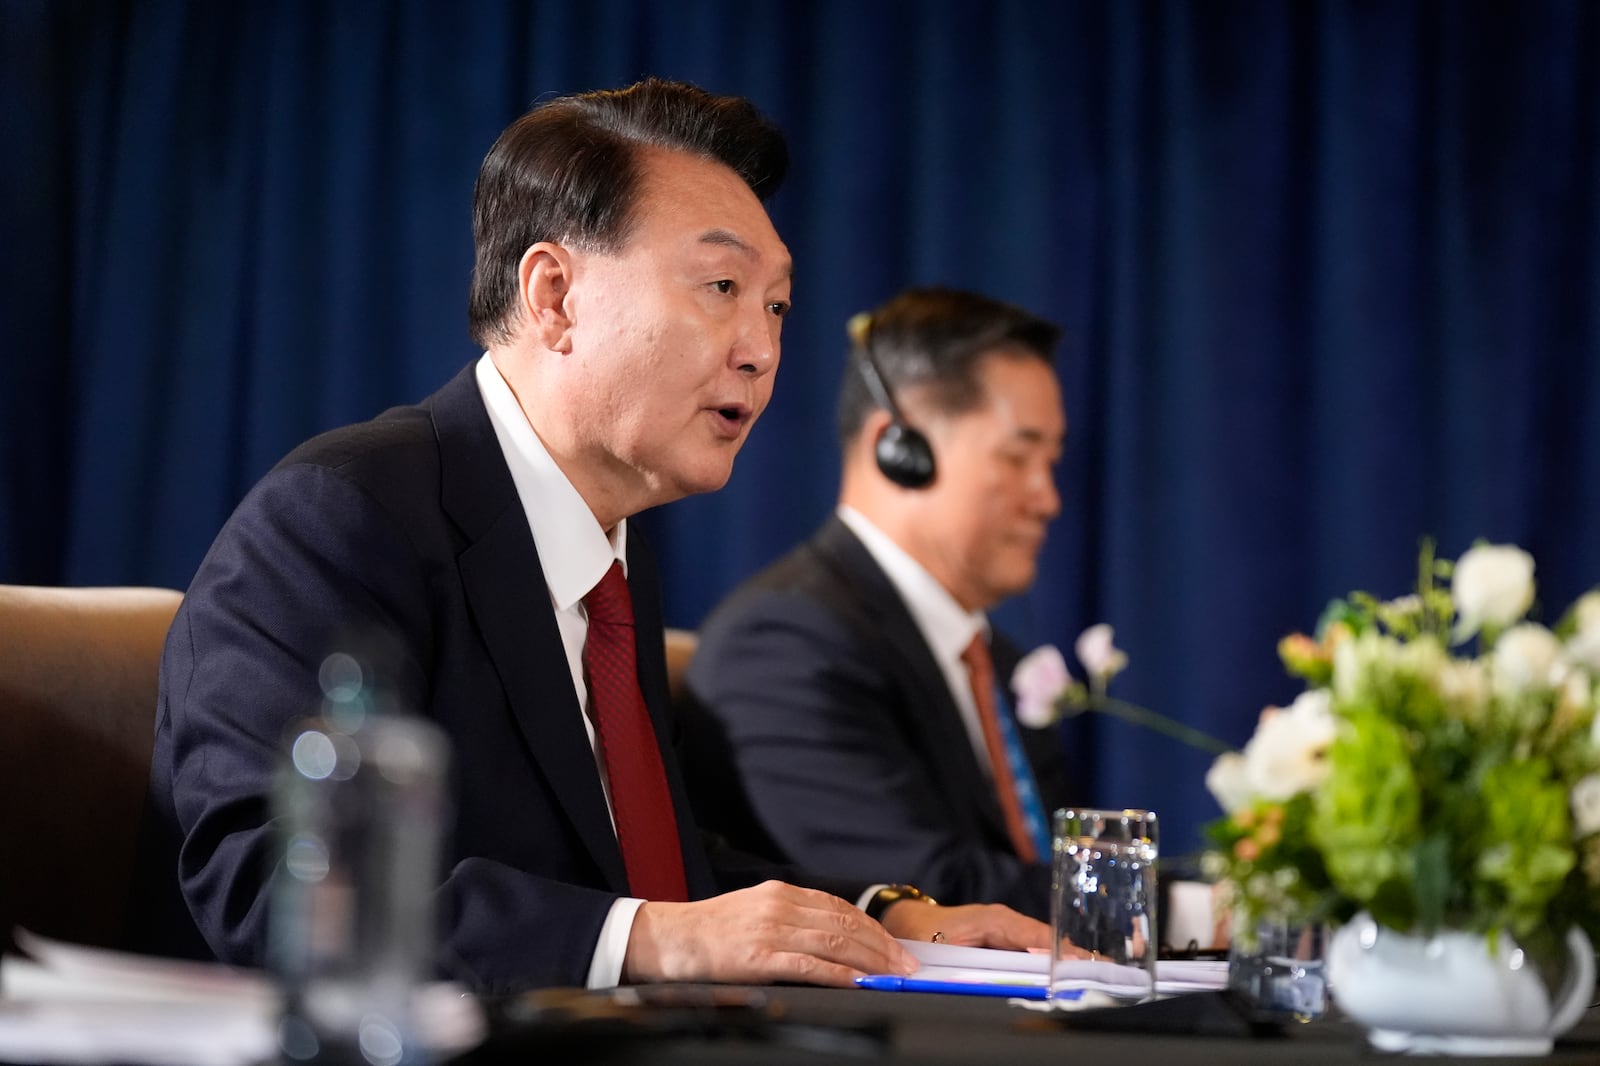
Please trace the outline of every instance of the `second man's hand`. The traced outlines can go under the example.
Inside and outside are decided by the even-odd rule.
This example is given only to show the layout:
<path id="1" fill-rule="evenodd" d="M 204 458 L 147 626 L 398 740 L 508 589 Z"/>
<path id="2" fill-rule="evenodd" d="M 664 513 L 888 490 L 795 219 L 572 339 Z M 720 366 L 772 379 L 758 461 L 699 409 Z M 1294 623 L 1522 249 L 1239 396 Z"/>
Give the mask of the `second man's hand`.
<path id="1" fill-rule="evenodd" d="M 999 904 L 975 904 L 959 906 L 931 906 L 921 901 L 909 900 L 891 904 L 882 916 L 883 925 L 893 936 L 914 941 L 931 941 L 936 933 L 942 934 L 942 941 L 949 944 L 1019 950 L 1034 949 L 1049 950 L 1052 932 L 1045 923 Z"/>

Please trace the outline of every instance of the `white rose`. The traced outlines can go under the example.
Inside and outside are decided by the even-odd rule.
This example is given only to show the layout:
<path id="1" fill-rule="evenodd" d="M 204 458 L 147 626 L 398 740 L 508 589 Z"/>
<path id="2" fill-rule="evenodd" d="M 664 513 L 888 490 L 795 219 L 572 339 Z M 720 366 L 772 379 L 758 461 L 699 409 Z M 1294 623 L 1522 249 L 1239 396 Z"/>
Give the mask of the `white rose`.
<path id="1" fill-rule="evenodd" d="M 1557 713 L 1563 721 L 1570 722 L 1592 712 L 1593 684 L 1588 674 L 1582 669 L 1569 669 L 1562 681 L 1557 706 Z"/>
<path id="2" fill-rule="evenodd" d="M 1016 698 L 1016 717 L 1021 724 L 1030 728 L 1043 728 L 1053 723 L 1058 717 L 1056 701 L 1073 681 L 1061 652 L 1054 645 L 1045 645 L 1033 650 L 1020 659 L 1011 677 L 1011 686 Z"/>
<path id="3" fill-rule="evenodd" d="M 1224 812 L 1231 814 L 1247 805 L 1251 797 L 1244 756 L 1236 752 L 1227 752 L 1217 757 L 1205 776 L 1205 784 Z"/>
<path id="4" fill-rule="evenodd" d="M 1492 692 L 1488 671 L 1480 660 L 1447 660 L 1440 667 L 1435 677 L 1435 686 L 1441 697 L 1455 715 L 1469 721 L 1479 721 L 1487 708 Z"/>
<path id="5" fill-rule="evenodd" d="M 1456 640 L 1463 640 L 1475 634 L 1484 626 L 1505 627 L 1517 621 L 1530 608 L 1534 594 L 1533 575 L 1535 562 L 1529 554 L 1512 545 L 1485 545 L 1469 549 L 1456 563 L 1451 590 L 1457 613 Z"/>
<path id="6" fill-rule="evenodd" d="M 1576 836 L 1582 837 L 1600 831 L 1600 774 L 1591 774 L 1577 781 L 1570 798 Z"/>
<path id="7" fill-rule="evenodd" d="M 1264 716 L 1256 732 L 1244 749 L 1246 779 L 1252 793 L 1268 800 L 1282 801 L 1315 788 L 1326 778 L 1328 771 L 1325 755 L 1335 736 L 1336 722 L 1331 709 L 1331 695 L 1327 689 L 1313 689 L 1302 693 L 1288 708 Z"/>
<path id="8" fill-rule="evenodd" d="M 1392 646 L 1393 656 L 1390 665 L 1391 670 L 1401 674 L 1409 674 L 1433 686 L 1437 686 L 1440 675 L 1452 660 L 1440 644 L 1432 640 L 1419 640 Z"/>
<path id="9" fill-rule="evenodd" d="M 1560 683 L 1565 673 L 1561 661 L 1562 648 L 1554 634 L 1544 627 L 1533 623 L 1524 623 L 1507 630 L 1496 643 L 1492 656 L 1495 689 L 1503 695 L 1512 696 L 1538 689 L 1549 689 Z"/>
<path id="10" fill-rule="evenodd" d="M 1089 627 L 1079 636 L 1075 644 L 1075 652 L 1089 677 L 1102 687 L 1108 683 L 1110 679 L 1127 666 L 1128 660 L 1126 654 L 1114 646 L 1113 639 L 1114 631 L 1112 626 L 1101 623 Z"/>
<path id="11" fill-rule="evenodd" d="M 1578 630 L 1568 642 L 1565 651 L 1566 661 L 1600 675 L 1600 628 L 1589 631 Z"/>
<path id="12" fill-rule="evenodd" d="M 1583 665 L 1593 673 L 1600 673 L 1600 592 L 1590 592 L 1581 597 L 1573 609 L 1577 629 L 1565 648 L 1567 661 Z"/>
<path id="13" fill-rule="evenodd" d="M 1360 700 L 1392 673 L 1395 661 L 1405 654 L 1405 646 L 1393 638 L 1370 630 L 1357 637 L 1341 641 L 1334 647 L 1332 688 L 1342 701 L 1356 702 Z"/>

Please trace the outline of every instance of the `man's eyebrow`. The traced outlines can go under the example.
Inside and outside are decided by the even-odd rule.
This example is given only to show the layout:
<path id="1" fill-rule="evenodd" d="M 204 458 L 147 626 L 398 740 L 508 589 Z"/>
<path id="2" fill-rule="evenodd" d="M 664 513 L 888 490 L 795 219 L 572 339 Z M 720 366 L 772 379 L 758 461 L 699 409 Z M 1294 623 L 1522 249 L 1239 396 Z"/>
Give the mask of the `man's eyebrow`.
<path id="1" fill-rule="evenodd" d="M 1028 443 L 1055 444 L 1063 440 L 1065 435 L 1056 436 L 1041 428 L 1030 426 L 1018 426 L 1013 433 L 1013 437 Z"/>
<path id="2" fill-rule="evenodd" d="M 740 254 L 744 259 L 757 259 L 758 254 L 753 246 L 733 232 L 725 229 L 718 228 L 704 232 L 699 239 L 699 243 L 729 248 Z M 793 261 L 785 262 L 783 272 L 786 277 L 793 275 Z"/>
<path id="3" fill-rule="evenodd" d="M 703 243 L 731 248 L 747 258 L 754 258 L 756 254 L 755 249 L 746 241 L 732 232 L 724 229 L 713 229 L 701 235 L 699 242 Z"/>

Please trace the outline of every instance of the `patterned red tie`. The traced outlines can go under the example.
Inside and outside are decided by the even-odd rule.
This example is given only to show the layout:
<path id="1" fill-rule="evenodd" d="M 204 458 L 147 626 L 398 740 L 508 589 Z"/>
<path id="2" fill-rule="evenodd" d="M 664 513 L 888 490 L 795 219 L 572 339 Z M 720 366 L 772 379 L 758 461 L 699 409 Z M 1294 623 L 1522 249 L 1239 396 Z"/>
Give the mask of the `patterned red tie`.
<path id="1" fill-rule="evenodd" d="M 1038 857 L 1037 849 L 1027 827 L 1014 777 L 1009 764 L 1004 739 L 1001 734 L 994 692 L 994 669 L 988 648 L 981 633 L 974 637 L 961 656 L 967 668 L 990 760 L 996 792 L 1015 851 L 1025 862 L 1035 862 Z"/>
<path id="2" fill-rule="evenodd" d="M 686 901 L 688 897 L 677 824 L 659 747 L 638 681 L 634 621 L 630 592 L 620 564 L 616 562 L 584 600 L 588 616 L 588 632 L 583 651 L 583 663 L 602 754 L 608 770 L 617 836 L 632 896 L 646 900 Z"/>

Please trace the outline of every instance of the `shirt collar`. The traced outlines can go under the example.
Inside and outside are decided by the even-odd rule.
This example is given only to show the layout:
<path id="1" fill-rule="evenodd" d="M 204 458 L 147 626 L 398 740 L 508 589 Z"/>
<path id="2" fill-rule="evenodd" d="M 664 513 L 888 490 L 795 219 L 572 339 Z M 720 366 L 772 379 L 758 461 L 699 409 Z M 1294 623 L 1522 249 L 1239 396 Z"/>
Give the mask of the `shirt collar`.
<path id="1" fill-rule="evenodd" d="M 476 364 L 476 380 L 531 530 L 552 601 L 559 611 L 570 609 L 599 582 L 614 560 L 621 562 L 626 575 L 627 519 L 620 521 L 609 540 L 590 509 L 546 449 L 489 354 L 485 353 Z"/>
<path id="2" fill-rule="evenodd" d="M 860 540 L 895 588 L 930 647 L 941 662 L 958 659 L 976 635 L 988 633 L 989 625 L 983 612 L 965 610 L 934 577 L 891 538 L 857 510 L 841 504 L 837 509 L 837 516 Z"/>

